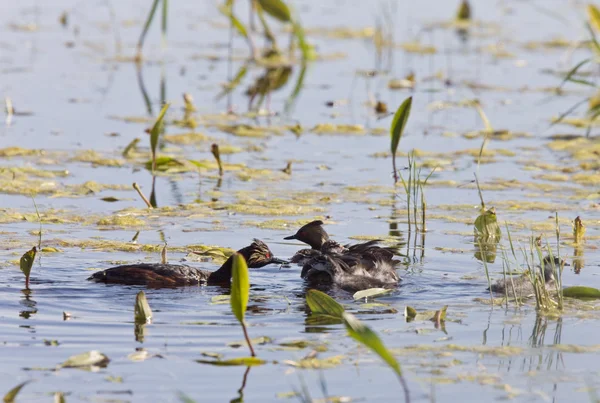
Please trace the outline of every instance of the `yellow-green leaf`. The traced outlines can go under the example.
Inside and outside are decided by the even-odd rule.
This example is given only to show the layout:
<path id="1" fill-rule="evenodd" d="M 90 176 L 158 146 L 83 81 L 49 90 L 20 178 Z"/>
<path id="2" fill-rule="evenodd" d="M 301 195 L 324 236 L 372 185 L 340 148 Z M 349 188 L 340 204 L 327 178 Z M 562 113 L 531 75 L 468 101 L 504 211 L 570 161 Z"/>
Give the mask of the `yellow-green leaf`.
<path id="1" fill-rule="evenodd" d="M 29 278 L 32 266 L 34 262 L 37 251 L 37 249 L 34 245 L 34 247 L 23 255 L 20 260 L 20 270 L 25 274 L 26 278 Z"/>
<path id="2" fill-rule="evenodd" d="M 579 286 L 574 286 L 572 287 L 568 287 L 563 289 L 563 296 L 566 297 L 582 299 L 595 299 L 600 298 L 600 290 L 591 287 Z"/>
<path id="3" fill-rule="evenodd" d="M 322 292 L 317 290 L 312 289 L 307 291 L 306 296 L 306 300 L 309 307 L 312 313 L 317 314 L 322 314 L 331 316 L 337 318 L 342 318 L 343 314 L 345 311 L 343 307 L 337 302 L 326 294 Z"/>
<path id="4" fill-rule="evenodd" d="M 141 291 L 137 294 L 134 309 L 134 318 L 136 322 L 147 323 L 151 321 L 152 317 L 152 311 L 150 307 L 146 297 L 144 291 Z"/>
<path id="5" fill-rule="evenodd" d="M 395 155 L 403 132 L 410 114 L 412 103 L 412 96 L 408 98 L 400 105 L 395 114 L 391 126 L 391 151 L 393 155 Z"/>
<path id="6" fill-rule="evenodd" d="M 32 382 L 32 380 L 28 380 L 21 383 L 13 388 L 4 396 L 3 401 L 5 403 L 13 403 L 17 395 L 24 386 L 31 382 Z"/>
<path id="7" fill-rule="evenodd" d="M 405 308 L 405 316 L 407 319 L 407 321 L 409 321 L 413 319 L 417 316 L 417 311 L 413 307 L 407 306 Z"/>
<path id="8" fill-rule="evenodd" d="M 471 8 L 469 3 L 468 0 L 462 0 L 456 15 L 456 19 L 460 21 L 467 21 L 471 19 Z"/>
<path id="9" fill-rule="evenodd" d="M 219 6 L 219 11 L 224 15 L 229 18 L 232 25 L 237 30 L 239 34 L 245 38 L 248 38 L 248 34 L 246 28 L 233 13 L 232 7 L 227 5 Z"/>
<path id="10" fill-rule="evenodd" d="M 244 322 L 245 313 L 249 297 L 249 274 L 247 264 L 244 258 L 241 254 L 237 253 L 233 256 L 232 271 L 231 296 L 231 305 L 233 313 L 240 323 Z"/>
<path id="11" fill-rule="evenodd" d="M 353 315 L 349 313 L 344 313 L 343 316 L 345 325 L 350 336 L 354 339 L 367 347 L 381 357 L 381 359 L 389 365 L 400 378 L 402 374 L 400 365 L 394 357 L 385 346 L 377 334 L 371 329 L 360 321 Z"/>
<path id="12" fill-rule="evenodd" d="M 600 11 L 596 6 L 592 4 L 588 4 L 587 9 L 590 25 L 598 32 L 600 32 Z"/>
<path id="13" fill-rule="evenodd" d="M 290 10 L 284 2 L 280 0 L 257 0 L 260 6 L 266 13 L 279 20 L 283 22 L 291 22 L 291 17 Z"/>
<path id="14" fill-rule="evenodd" d="M 158 144 L 158 140 L 161 129 L 163 119 L 170 105 L 169 103 L 166 103 L 161 110 L 150 132 L 150 137 L 152 154 L 155 155 L 156 153 L 156 148 Z"/>
<path id="15" fill-rule="evenodd" d="M 266 363 L 266 361 L 255 357 L 239 357 L 241 358 L 236 358 L 224 360 L 195 360 L 199 363 L 212 365 L 219 366 L 251 366 L 262 365 Z"/>
<path id="16" fill-rule="evenodd" d="M 491 208 L 480 215 L 476 218 L 474 224 L 476 236 L 482 238 L 482 240 L 487 241 L 499 240 L 501 237 L 501 232 L 500 227 L 497 222 L 497 218 L 495 208 Z"/>

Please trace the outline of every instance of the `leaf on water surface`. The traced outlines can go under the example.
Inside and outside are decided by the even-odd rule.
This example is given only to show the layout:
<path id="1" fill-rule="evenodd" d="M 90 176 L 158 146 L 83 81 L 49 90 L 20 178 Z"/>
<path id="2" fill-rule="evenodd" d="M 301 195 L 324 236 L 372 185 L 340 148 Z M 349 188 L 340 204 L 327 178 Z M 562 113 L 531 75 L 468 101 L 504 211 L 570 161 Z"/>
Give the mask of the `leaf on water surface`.
<path id="1" fill-rule="evenodd" d="M 32 266 L 34 262 L 37 251 L 37 249 L 34 245 L 34 247 L 23 255 L 20 259 L 20 269 L 24 274 L 27 278 L 29 278 Z"/>
<path id="2" fill-rule="evenodd" d="M 268 14 L 282 22 L 291 22 L 291 17 L 290 10 L 284 2 L 280 0 L 258 0 L 258 3 L 263 10 Z"/>
<path id="3" fill-rule="evenodd" d="M 581 299 L 596 299 L 600 298 L 600 290 L 591 287 L 581 286 L 574 286 L 568 287 L 563 289 L 563 296 L 566 297 Z"/>
<path id="4" fill-rule="evenodd" d="M 150 323 L 153 315 L 145 294 L 144 291 L 140 291 L 136 297 L 134 309 L 134 314 L 135 322 L 140 323 Z"/>
<path id="5" fill-rule="evenodd" d="M 230 299 L 232 311 L 240 323 L 244 323 L 245 314 L 247 307 L 249 296 L 249 274 L 247 265 L 244 257 L 241 254 L 237 253 L 233 256 L 231 291 L 231 299 Z"/>
<path id="6" fill-rule="evenodd" d="M 381 288 L 369 288 L 371 289 L 362 290 L 357 292 L 353 294 L 353 299 L 358 300 L 364 298 L 371 298 L 379 296 L 388 294 L 392 291 L 391 289 Z"/>
<path id="7" fill-rule="evenodd" d="M 283 363 L 292 366 L 299 368 L 308 369 L 322 369 L 333 368 L 338 366 L 342 364 L 343 360 L 347 356 L 341 355 L 338 355 L 320 359 L 313 357 L 308 358 L 304 358 L 298 361 L 288 360 L 284 360 Z"/>
<path id="8" fill-rule="evenodd" d="M 136 350 L 135 352 L 131 353 L 127 356 L 128 359 L 135 362 L 141 362 L 153 357 L 155 356 L 150 354 L 147 350 L 142 349 L 140 350 Z"/>
<path id="9" fill-rule="evenodd" d="M 236 358 L 224 360 L 194 360 L 197 362 L 202 364 L 206 364 L 218 366 L 253 366 L 262 365 L 266 364 L 266 361 L 256 357 L 239 357 L 241 358 Z"/>
<path id="10" fill-rule="evenodd" d="M 256 344 L 263 345 L 271 343 L 273 340 L 269 337 L 265 336 L 261 336 L 261 337 L 254 338 L 250 340 L 251 344 L 254 345 Z M 244 340 L 240 341 L 231 342 L 227 343 L 227 346 L 234 348 L 238 348 L 244 346 L 248 346 L 248 343 Z"/>
<path id="11" fill-rule="evenodd" d="M 317 290 L 312 289 L 307 291 L 306 296 L 306 300 L 308 305 L 310 309 L 313 314 L 327 315 L 336 318 L 342 318 L 345 311 L 342 305 L 326 294 L 322 292 Z"/>
<path id="12" fill-rule="evenodd" d="M 402 374 L 400 365 L 395 358 L 385 346 L 377 334 L 371 329 L 360 321 L 353 315 L 349 313 L 344 313 L 343 317 L 349 336 L 367 347 L 381 357 L 381 359 L 389 365 L 400 378 Z"/>
<path id="13" fill-rule="evenodd" d="M 65 368 L 72 368 L 99 367 L 106 367 L 111 360 L 105 355 L 95 350 L 93 350 L 88 352 L 72 356 L 68 358 L 65 362 L 60 365 L 60 367 Z"/>
<path id="14" fill-rule="evenodd" d="M 229 295 L 217 295 L 212 297 L 211 298 L 211 304 L 229 304 L 231 299 L 231 296 Z"/>
<path id="15" fill-rule="evenodd" d="M 109 197 L 104 197 L 100 199 L 100 200 L 111 203 L 112 202 L 116 202 L 121 200 L 121 199 L 111 196 L 107 196 Z"/>
<path id="16" fill-rule="evenodd" d="M 16 397 L 22 388 L 28 384 L 29 383 L 34 381 L 32 380 L 28 380 L 21 383 L 13 388 L 4 396 L 3 401 L 5 403 L 13 403 Z"/>
<path id="17" fill-rule="evenodd" d="M 43 247 L 41 250 L 41 252 L 46 253 L 60 253 L 63 251 L 59 249 L 54 247 Z"/>
<path id="18" fill-rule="evenodd" d="M 458 10 L 457 9 L 456 19 L 460 21 L 467 21 L 471 19 L 471 8 L 469 3 L 468 0 L 462 0 Z"/>
<path id="19" fill-rule="evenodd" d="M 213 358 L 219 360 L 223 358 L 223 354 L 214 352 L 201 352 L 201 355 L 207 357 Z"/>
<path id="20" fill-rule="evenodd" d="M 163 119 L 170 105 L 169 103 L 166 103 L 161 110 L 153 126 L 150 131 L 151 150 L 154 157 L 156 154 L 156 148 L 158 144 L 158 140 L 161 129 Z"/>
<path id="21" fill-rule="evenodd" d="M 397 110 L 392 121 L 390 135 L 391 133 L 391 151 L 393 155 L 395 155 L 402 135 L 408 119 L 409 117 L 412 104 L 412 96 L 404 100 Z"/>

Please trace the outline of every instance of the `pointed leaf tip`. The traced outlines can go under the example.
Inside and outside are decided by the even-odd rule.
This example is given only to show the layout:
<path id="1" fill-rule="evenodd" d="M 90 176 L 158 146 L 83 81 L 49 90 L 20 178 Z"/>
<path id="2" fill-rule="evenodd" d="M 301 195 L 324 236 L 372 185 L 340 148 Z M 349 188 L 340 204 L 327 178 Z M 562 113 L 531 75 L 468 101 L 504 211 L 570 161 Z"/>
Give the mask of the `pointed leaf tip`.
<path id="1" fill-rule="evenodd" d="M 412 96 L 404 100 L 397 110 L 392 121 L 390 135 L 391 133 L 391 153 L 395 156 L 400 140 L 409 117 L 412 104 Z"/>

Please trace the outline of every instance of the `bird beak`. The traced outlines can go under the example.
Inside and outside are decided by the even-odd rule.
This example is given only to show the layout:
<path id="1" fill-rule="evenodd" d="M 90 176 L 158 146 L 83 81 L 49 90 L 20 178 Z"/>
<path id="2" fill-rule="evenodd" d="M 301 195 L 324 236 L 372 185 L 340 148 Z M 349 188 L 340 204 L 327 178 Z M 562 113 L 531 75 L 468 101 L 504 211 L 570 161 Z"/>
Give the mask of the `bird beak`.
<path id="1" fill-rule="evenodd" d="M 290 262 L 274 257 L 273 257 L 270 262 L 272 264 L 286 264 Z"/>
<path id="2" fill-rule="evenodd" d="M 292 240 L 297 239 L 297 234 L 296 234 L 282 238 L 285 240 Z"/>

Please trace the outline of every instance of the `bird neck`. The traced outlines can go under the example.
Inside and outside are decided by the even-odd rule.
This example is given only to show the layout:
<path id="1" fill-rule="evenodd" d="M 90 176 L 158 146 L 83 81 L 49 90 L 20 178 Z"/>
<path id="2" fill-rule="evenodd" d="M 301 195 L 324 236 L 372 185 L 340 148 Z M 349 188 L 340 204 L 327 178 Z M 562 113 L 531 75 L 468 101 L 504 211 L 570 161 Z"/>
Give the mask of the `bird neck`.
<path id="1" fill-rule="evenodd" d="M 232 276 L 233 254 L 227 260 L 219 269 L 211 273 L 208 280 L 209 282 L 222 283 L 230 282 Z"/>

